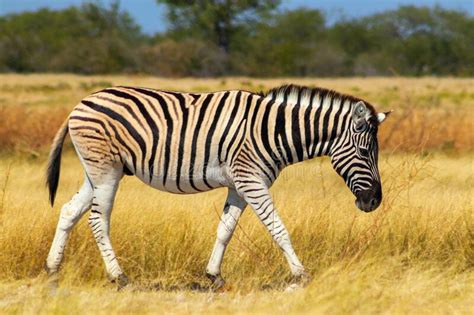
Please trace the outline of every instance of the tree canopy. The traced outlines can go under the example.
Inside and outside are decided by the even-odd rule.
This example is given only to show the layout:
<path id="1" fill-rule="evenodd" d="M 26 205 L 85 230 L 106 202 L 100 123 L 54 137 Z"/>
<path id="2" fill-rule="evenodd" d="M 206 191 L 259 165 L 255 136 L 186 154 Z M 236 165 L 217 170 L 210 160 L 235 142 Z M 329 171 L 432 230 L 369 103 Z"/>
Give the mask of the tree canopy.
<path id="1" fill-rule="evenodd" d="M 280 1 L 264 0 L 210 0 L 186 1 L 156 0 L 166 6 L 169 28 L 166 32 L 150 35 L 144 34 L 138 25 L 128 13 L 120 9 L 118 1 L 106 6 L 96 2 L 87 2 L 80 6 L 54 11 L 46 9 L 30 12 L 0 16 L 0 72 L 71 72 L 87 74 L 100 73 L 146 73 L 165 76 L 209 76 L 232 75 L 267 76 L 431 75 L 474 75 L 474 18 L 465 12 L 434 7 L 402 6 L 397 9 L 355 19 L 340 19 L 332 23 L 327 23 L 327 17 L 320 10 L 305 8 L 281 10 Z"/>

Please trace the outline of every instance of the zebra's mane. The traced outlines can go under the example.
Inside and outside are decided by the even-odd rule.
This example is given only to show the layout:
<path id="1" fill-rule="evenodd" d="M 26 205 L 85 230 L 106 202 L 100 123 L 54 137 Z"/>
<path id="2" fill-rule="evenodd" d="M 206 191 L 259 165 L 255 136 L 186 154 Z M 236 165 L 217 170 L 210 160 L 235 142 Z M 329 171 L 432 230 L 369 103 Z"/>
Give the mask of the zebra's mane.
<path id="1" fill-rule="evenodd" d="M 364 103 L 371 112 L 372 116 L 376 116 L 376 111 L 374 107 L 369 103 L 363 100 L 353 96 L 345 94 L 332 90 L 319 87 L 313 87 L 315 88 L 290 84 L 274 88 L 266 92 L 259 93 L 264 97 L 282 101 L 284 100 L 290 103 L 297 103 L 299 97 L 301 97 L 300 102 L 305 102 L 305 100 L 309 102 L 311 98 L 317 95 L 321 98 L 327 98 L 336 99 L 340 100 L 340 104 L 344 104 L 348 100 L 352 105 L 360 101 L 364 102 Z"/>

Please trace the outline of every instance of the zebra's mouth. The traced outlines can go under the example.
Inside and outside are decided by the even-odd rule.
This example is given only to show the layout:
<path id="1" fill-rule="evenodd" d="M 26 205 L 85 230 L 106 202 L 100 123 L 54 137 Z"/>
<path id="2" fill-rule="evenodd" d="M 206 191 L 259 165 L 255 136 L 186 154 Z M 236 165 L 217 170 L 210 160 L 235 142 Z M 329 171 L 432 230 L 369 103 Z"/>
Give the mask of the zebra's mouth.
<path id="1" fill-rule="evenodd" d="M 369 196 L 373 194 L 368 191 L 365 191 L 357 196 L 357 198 L 355 201 L 355 205 L 361 210 L 365 212 L 370 212 L 375 210 L 379 206 L 381 202 L 381 198 L 377 198 L 376 196 Z"/>

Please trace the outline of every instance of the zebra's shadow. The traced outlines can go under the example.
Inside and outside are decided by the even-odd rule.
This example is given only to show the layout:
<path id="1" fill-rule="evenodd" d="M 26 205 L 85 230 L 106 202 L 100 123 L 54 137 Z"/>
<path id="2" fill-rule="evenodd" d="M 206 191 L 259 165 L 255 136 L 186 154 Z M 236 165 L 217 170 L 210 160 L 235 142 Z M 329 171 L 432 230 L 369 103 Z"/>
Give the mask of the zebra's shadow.
<path id="1" fill-rule="evenodd" d="M 172 293 L 181 292 L 206 293 L 221 293 L 230 292 L 236 290 L 232 286 L 227 284 L 216 290 L 210 285 L 194 281 L 193 282 L 178 284 L 165 284 L 162 282 L 159 281 L 155 282 L 144 282 L 130 283 L 125 287 L 116 289 L 120 292 L 168 292 Z M 287 291 L 291 284 L 285 280 L 280 282 L 275 282 L 263 284 L 255 287 L 250 290 L 254 291 Z"/>
<path id="2" fill-rule="evenodd" d="M 205 285 L 201 283 L 197 282 L 193 282 L 177 284 L 165 284 L 162 282 L 158 281 L 156 282 L 141 282 L 131 283 L 126 286 L 122 288 L 118 288 L 118 291 L 146 292 L 173 292 L 188 291 L 206 293 L 210 293 L 215 292 L 210 285 Z"/>

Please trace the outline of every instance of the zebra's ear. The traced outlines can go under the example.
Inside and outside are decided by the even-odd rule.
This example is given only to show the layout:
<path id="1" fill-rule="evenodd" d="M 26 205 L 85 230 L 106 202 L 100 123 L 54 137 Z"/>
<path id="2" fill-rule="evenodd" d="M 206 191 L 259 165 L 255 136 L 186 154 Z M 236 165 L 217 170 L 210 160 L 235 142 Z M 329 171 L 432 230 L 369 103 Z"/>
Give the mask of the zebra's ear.
<path id="1" fill-rule="evenodd" d="M 377 116 L 378 123 L 380 124 L 385 121 L 385 120 L 393 111 L 394 110 L 389 110 L 391 111 L 380 113 L 378 113 Z"/>
<path id="2" fill-rule="evenodd" d="M 355 104 L 354 109 L 352 115 L 353 121 L 355 125 L 356 131 L 360 131 L 359 132 L 364 130 L 367 123 L 366 117 L 367 113 L 367 108 L 364 102 L 360 101 L 359 102 Z"/>
<path id="3" fill-rule="evenodd" d="M 367 108 L 364 102 L 360 101 L 359 102 L 355 104 L 353 115 L 355 119 L 365 119 Z"/>

